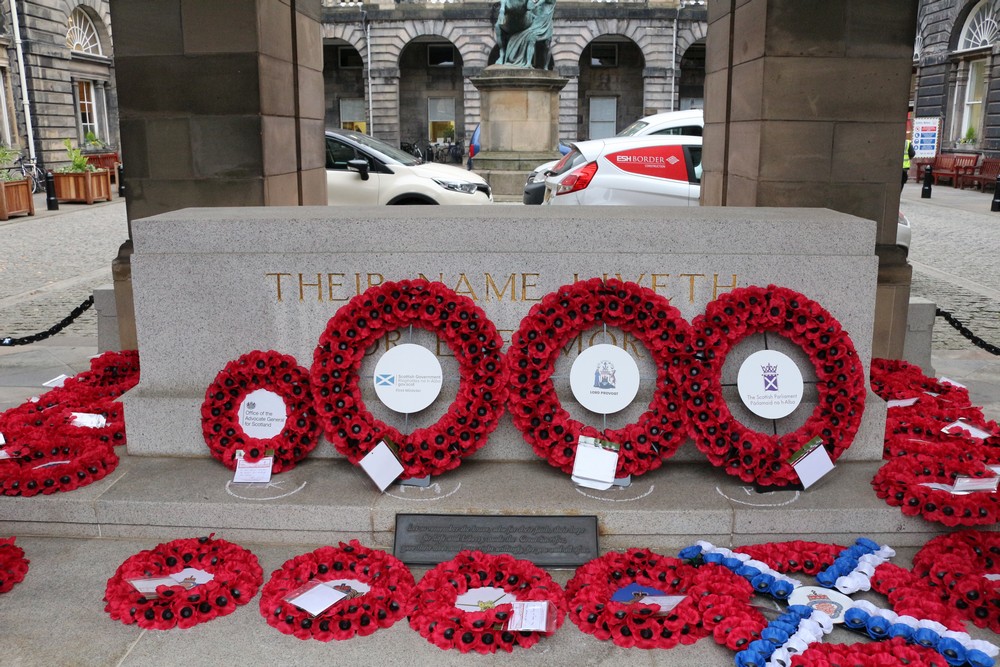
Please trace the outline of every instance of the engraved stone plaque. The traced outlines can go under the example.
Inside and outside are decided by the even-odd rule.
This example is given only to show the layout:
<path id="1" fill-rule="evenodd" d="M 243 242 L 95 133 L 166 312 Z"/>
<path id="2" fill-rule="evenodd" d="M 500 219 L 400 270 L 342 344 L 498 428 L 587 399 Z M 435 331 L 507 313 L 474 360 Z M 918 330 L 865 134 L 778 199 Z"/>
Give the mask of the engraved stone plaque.
<path id="1" fill-rule="evenodd" d="M 517 558 L 528 560 L 541 567 L 574 568 L 598 556 L 598 524 L 596 516 L 531 516 L 475 515 L 397 514 L 395 530 L 394 555 L 408 565 L 434 565 L 452 558 L 461 550 L 475 549 L 492 554 L 509 554 Z"/>

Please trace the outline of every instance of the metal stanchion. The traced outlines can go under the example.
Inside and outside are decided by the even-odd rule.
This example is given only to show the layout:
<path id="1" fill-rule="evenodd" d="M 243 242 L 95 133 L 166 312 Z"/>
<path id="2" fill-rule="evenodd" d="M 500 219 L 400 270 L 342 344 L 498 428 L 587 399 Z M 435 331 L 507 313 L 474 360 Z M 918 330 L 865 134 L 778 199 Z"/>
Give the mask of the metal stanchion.
<path id="1" fill-rule="evenodd" d="M 1000 175 L 998 175 L 995 185 L 994 194 L 991 205 L 991 212 L 1000 212 Z"/>
<path id="2" fill-rule="evenodd" d="M 60 210 L 58 200 L 56 197 L 53 172 L 47 170 L 45 177 L 46 198 L 47 210 L 52 211 Z"/>
<path id="3" fill-rule="evenodd" d="M 932 172 L 934 168 L 930 165 L 927 165 L 925 169 L 923 183 L 921 194 L 921 198 L 931 198 L 933 178 Z"/>
<path id="4" fill-rule="evenodd" d="M 119 163 L 117 167 L 117 175 L 118 193 L 119 197 L 125 197 L 125 186 L 123 178 L 123 174 L 124 168 L 122 163 Z"/>

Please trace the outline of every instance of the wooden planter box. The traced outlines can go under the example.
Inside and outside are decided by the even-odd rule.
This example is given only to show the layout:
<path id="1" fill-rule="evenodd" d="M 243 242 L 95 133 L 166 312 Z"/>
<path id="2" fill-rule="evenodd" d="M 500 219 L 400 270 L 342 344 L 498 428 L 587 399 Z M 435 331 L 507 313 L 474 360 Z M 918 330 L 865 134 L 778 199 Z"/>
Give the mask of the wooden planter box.
<path id="1" fill-rule="evenodd" d="M 102 200 L 111 201 L 110 171 L 106 170 L 88 172 L 54 173 L 55 196 L 59 202 L 77 202 L 89 204 Z"/>
<path id="2" fill-rule="evenodd" d="M 0 220 L 8 220 L 11 215 L 17 215 L 21 214 L 34 215 L 34 204 L 30 182 L 26 179 L 12 181 L 0 181 Z"/>

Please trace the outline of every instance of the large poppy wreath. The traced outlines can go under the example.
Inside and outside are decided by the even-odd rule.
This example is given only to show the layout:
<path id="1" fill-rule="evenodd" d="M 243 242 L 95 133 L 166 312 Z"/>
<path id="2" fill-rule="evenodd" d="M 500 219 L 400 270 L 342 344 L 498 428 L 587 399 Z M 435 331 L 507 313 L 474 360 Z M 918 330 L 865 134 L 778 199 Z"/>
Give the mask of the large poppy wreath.
<path id="1" fill-rule="evenodd" d="M 919 515 L 928 520 L 939 522 L 947 526 L 995 524 L 1000 516 L 1000 491 L 971 493 L 967 495 L 960 495 L 926 486 L 927 483 L 950 485 L 960 476 L 979 478 L 994 477 L 993 473 L 982 460 L 948 460 L 920 454 L 893 458 L 879 469 L 871 483 L 878 497 L 883 499 L 890 505 L 900 507 L 904 514 L 912 516 Z"/>
<path id="2" fill-rule="evenodd" d="M 772 285 L 765 288 L 757 286 L 736 289 L 718 296 L 693 323 L 695 335 L 683 390 L 689 425 L 697 447 L 706 454 L 712 463 L 744 481 L 779 487 L 798 483 L 798 477 L 787 459 L 813 437 L 820 436 L 834 462 L 849 447 L 859 427 L 864 409 L 867 378 L 850 337 L 837 320 L 816 302 L 793 290 Z M 728 354 L 736 344 L 748 336 L 763 332 L 776 333 L 790 340 L 804 351 L 814 366 L 817 380 L 818 404 L 804 424 L 793 432 L 781 435 L 766 434 L 748 428 L 733 417 L 722 395 L 722 369 Z"/>
<path id="3" fill-rule="evenodd" d="M 565 587 L 570 618 L 584 632 L 626 648 L 671 648 L 679 644 L 691 644 L 711 634 L 717 643 L 738 651 L 758 638 L 767 621 L 749 602 L 755 590 L 748 582 L 721 565 L 710 564 L 697 568 L 678 559 L 666 557 L 644 549 L 631 549 L 624 553 L 610 552 L 581 566 Z M 685 597 L 677 606 L 664 614 L 658 604 L 614 601 L 615 593 L 631 584 L 658 591 L 664 595 Z"/>
<path id="4" fill-rule="evenodd" d="M 31 497 L 40 494 L 46 495 L 62 491 L 70 491 L 101 479 L 116 469 L 119 460 L 111 443 L 101 441 L 99 436 L 86 433 L 84 428 L 74 437 L 59 435 L 53 426 L 4 432 L 7 445 L 3 448 L 9 457 L 0 461 L 0 495 Z"/>
<path id="5" fill-rule="evenodd" d="M 297 365 L 293 357 L 272 351 L 253 351 L 229 362 L 208 387 L 202 407 L 202 428 L 204 437 L 212 456 L 232 470 L 236 470 L 236 451 L 242 449 L 246 461 L 255 462 L 267 455 L 268 450 L 273 451 L 272 473 L 279 473 L 292 468 L 317 445 L 319 428 L 315 414 L 307 369 Z M 241 425 L 239 410 L 247 396 L 257 390 L 264 390 L 280 396 L 286 408 L 286 420 L 279 433 L 268 439 L 249 436 Z"/>
<path id="6" fill-rule="evenodd" d="M 533 306 L 513 337 L 507 357 L 511 385 L 510 408 L 514 423 L 537 454 L 564 472 L 572 473 L 578 439 L 582 435 L 613 441 L 621 446 L 616 476 L 640 475 L 659 466 L 676 451 L 687 435 L 675 389 L 679 371 L 679 351 L 689 342 L 690 326 L 668 300 L 634 283 L 596 278 L 560 287 Z M 642 342 L 652 356 L 657 369 L 656 389 L 647 410 L 634 422 L 618 429 L 602 431 L 572 418 L 561 404 L 552 378 L 556 361 L 568 342 L 580 333 L 602 324 L 619 328 Z"/>
<path id="7" fill-rule="evenodd" d="M 977 626 L 1000 633 L 1000 582 L 996 577 L 1000 572 L 1000 534 L 973 530 L 966 530 L 933 538 L 914 557 L 914 574 L 930 586 L 951 605 Z"/>
<path id="8" fill-rule="evenodd" d="M 436 475 L 458 467 L 463 457 L 481 449 L 503 413 L 506 395 L 505 370 L 501 353 L 502 340 L 494 325 L 474 302 L 442 284 L 425 280 L 387 282 L 371 288 L 342 306 L 331 319 L 316 348 L 311 374 L 315 403 L 326 437 L 355 465 L 386 437 L 398 446 L 405 479 Z M 443 416 L 432 426 L 404 434 L 374 417 L 364 404 L 359 384 L 359 371 L 367 348 L 387 334 L 409 325 L 435 333 L 450 349 L 458 362 L 460 382 L 456 397 Z"/>
<path id="9" fill-rule="evenodd" d="M 407 613 L 406 604 L 414 588 L 414 577 L 402 562 L 385 552 L 364 547 L 355 540 L 347 544 L 343 543 L 337 548 L 326 546 L 290 559 L 274 572 L 262 591 L 259 610 L 268 623 L 283 633 L 303 639 L 313 638 L 320 641 L 341 640 L 373 634 L 377 629 L 390 627 Z M 314 616 L 284 599 L 303 586 L 315 582 L 338 582 L 353 590 L 349 597 Z M 352 589 L 359 581 L 368 591 Z"/>
<path id="10" fill-rule="evenodd" d="M 427 572 L 417 585 L 409 618 L 410 626 L 430 642 L 443 649 L 457 648 L 461 652 L 495 653 L 499 649 L 510 653 L 516 645 L 527 649 L 537 643 L 543 635 L 537 631 L 507 630 L 513 607 L 511 603 L 485 605 L 466 611 L 455 606 L 459 596 L 475 588 L 495 588 L 513 596 L 517 602 L 549 602 L 557 628 L 563 624 L 565 605 L 562 590 L 549 574 L 529 561 L 517 559 L 509 555 L 492 555 L 477 551 L 461 551 L 454 559 L 442 563 Z"/>
<path id="11" fill-rule="evenodd" d="M 241 546 L 209 536 L 175 540 L 138 553 L 126 559 L 108 581 L 105 596 L 106 610 L 113 619 L 120 620 L 127 625 L 136 624 L 145 629 L 189 628 L 199 623 L 232 613 L 238 605 L 246 604 L 253 598 L 262 583 L 263 573 L 256 556 Z M 156 586 L 156 597 L 151 598 L 138 591 L 128 580 L 151 578 L 164 578 L 188 568 L 194 568 L 213 575 L 211 580 L 188 589 L 179 584 Z"/>
<path id="12" fill-rule="evenodd" d="M 24 550 L 15 545 L 15 537 L 0 538 L 0 593 L 5 593 L 9 591 L 18 583 L 24 579 L 28 571 L 29 561 L 24 558 Z"/>

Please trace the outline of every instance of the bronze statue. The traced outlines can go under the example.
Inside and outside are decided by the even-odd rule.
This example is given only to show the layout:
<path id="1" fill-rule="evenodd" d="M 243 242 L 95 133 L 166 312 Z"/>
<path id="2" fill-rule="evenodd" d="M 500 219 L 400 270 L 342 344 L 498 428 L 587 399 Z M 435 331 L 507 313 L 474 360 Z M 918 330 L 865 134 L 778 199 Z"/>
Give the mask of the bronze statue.
<path id="1" fill-rule="evenodd" d="M 501 0 L 495 30 L 499 52 L 499 56 L 496 64 L 541 69 L 552 69 L 551 40 L 553 32 L 552 22 L 555 0 Z"/>

